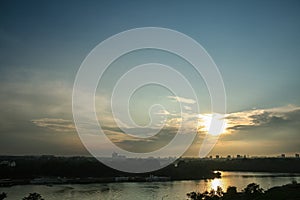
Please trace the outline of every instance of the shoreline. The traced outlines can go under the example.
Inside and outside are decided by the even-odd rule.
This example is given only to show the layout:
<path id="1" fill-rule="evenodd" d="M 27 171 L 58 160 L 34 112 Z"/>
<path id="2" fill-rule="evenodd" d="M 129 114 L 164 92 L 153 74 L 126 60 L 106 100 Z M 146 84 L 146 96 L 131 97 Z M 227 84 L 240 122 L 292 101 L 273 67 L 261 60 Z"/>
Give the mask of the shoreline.
<path id="1" fill-rule="evenodd" d="M 71 178 L 49 177 L 45 177 L 30 179 L 0 179 L 0 188 L 5 187 L 10 187 L 20 185 L 54 185 L 75 184 L 88 184 L 105 183 L 136 182 L 163 182 L 176 181 L 197 180 L 205 180 L 217 178 L 221 178 L 221 175 L 217 174 L 216 175 L 215 177 L 207 177 L 191 179 L 172 179 L 171 177 L 157 176 L 153 176 L 143 177 L 139 176 L 131 177 L 116 177 L 98 178 L 94 177 L 82 178 Z"/>

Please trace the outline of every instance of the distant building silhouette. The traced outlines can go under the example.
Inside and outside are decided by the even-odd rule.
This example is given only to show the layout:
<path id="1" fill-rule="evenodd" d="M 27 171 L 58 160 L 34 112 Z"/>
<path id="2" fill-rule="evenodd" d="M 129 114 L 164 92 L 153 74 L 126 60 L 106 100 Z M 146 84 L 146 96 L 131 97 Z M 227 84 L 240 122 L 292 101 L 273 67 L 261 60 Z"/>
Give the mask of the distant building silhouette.
<path id="1" fill-rule="evenodd" d="M 296 153 L 295 156 L 297 158 L 299 158 L 299 154 Z"/>
<path id="2" fill-rule="evenodd" d="M 1 160 L 0 165 L 4 165 L 10 167 L 16 167 L 16 162 L 14 161 L 2 161 Z"/>
<path id="3" fill-rule="evenodd" d="M 116 161 L 125 160 L 126 160 L 126 156 L 122 155 L 117 154 L 119 153 L 113 152 L 112 155 L 112 159 Z"/>
<path id="4" fill-rule="evenodd" d="M 281 158 L 285 158 L 285 154 L 281 154 Z"/>

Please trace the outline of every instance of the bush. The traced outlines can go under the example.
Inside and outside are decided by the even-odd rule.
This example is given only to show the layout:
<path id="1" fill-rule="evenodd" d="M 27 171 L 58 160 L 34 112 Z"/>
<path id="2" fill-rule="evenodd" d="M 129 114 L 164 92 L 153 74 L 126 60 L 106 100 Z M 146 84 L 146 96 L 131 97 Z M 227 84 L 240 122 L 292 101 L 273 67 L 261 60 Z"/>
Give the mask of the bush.
<path id="1" fill-rule="evenodd" d="M 3 192 L 3 193 L 0 194 L 0 200 L 2 200 L 6 198 L 7 196 L 7 194 Z"/>
<path id="2" fill-rule="evenodd" d="M 28 197 L 25 197 L 21 200 L 44 200 L 40 194 L 36 193 L 30 193 Z"/>

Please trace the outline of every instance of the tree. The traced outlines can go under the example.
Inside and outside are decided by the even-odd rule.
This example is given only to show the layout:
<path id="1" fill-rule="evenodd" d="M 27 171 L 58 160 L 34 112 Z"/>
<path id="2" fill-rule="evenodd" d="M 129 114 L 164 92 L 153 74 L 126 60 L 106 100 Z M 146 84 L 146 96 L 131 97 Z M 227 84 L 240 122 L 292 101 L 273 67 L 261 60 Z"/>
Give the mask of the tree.
<path id="1" fill-rule="evenodd" d="M 21 200 L 44 200 L 40 194 L 36 193 L 31 193 L 27 196 L 29 197 L 25 197 Z"/>
<path id="2" fill-rule="evenodd" d="M 229 186 L 227 189 L 226 193 L 224 193 L 222 200 L 236 200 L 241 199 L 241 197 L 240 195 L 237 191 L 237 187 L 233 186 Z"/>
<path id="3" fill-rule="evenodd" d="M 2 200 L 6 198 L 7 196 L 7 194 L 3 192 L 0 194 L 0 200 Z"/>
<path id="4" fill-rule="evenodd" d="M 227 189 L 227 192 L 225 192 L 229 195 L 233 195 L 237 194 L 237 187 L 233 186 L 229 186 Z"/>
<path id="5" fill-rule="evenodd" d="M 246 198 L 247 199 L 253 199 L 263 195 L 263 191 L 262 187 L 261 189 L 259 185 L 255 183 L 252 183 L 248 185 L 247 186 L 243 191 Z"/>
<path id="6" fill-rule="evenodd" d="M 216 195 L 219 197 L 222 197 L 223 195 L 223 189 L 219 186 L 218 186 L 216 191 Z"/>
<path id="7" fill-rule="evenodd" d="M 199 193 L 193 192 L 191 192 L 187 194 L 188 198 L 190 198 L 192 200 L 202 200 L 204 197 L 204 193 L 202 194 L 198 192 Z"/>
<path id="8" fill-rule="evenodd" d="M 186 195 L 190 198 L 188 199 L 195 200 L 217 200 L 221 199 L 221 198 L 223 195 L 223 191 L 221 187 L 218 187 L 217 190 L 211 189 L 211 191 L 210 192 L 206 191 L 202 193 L 196 192 L 198 193 L 194 192 L 189 193 Z"/>
<path id="9" fill-rule="evenodd" d="M 246 194 L 251 195 L 256 195 L 261 194 L 263 193 L 263 189 L 262 188 L 261 189 L 259 185 L 255 183 L 250 183 L 252 184 L 248 184 L 247 187 L 242 191 Z"/>

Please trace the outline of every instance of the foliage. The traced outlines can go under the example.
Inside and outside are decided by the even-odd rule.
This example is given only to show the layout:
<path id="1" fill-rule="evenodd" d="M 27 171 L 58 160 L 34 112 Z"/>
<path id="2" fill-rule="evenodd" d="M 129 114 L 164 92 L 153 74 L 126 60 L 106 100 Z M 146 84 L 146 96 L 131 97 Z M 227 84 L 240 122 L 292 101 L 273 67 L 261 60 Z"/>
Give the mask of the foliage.
<path id="1" fill-rule="evenodd" d="M 3 192 L 3 193 L 0 194 L 0 200 L 2 200 L 6 198 L 7 196 L 7 194 Z"/>
<path id="2" fill-rule="evenodd" d="M 40 194 L 36 193 L 31 193 L 27 196 L 29 197 L 25 197 L 21 200 L 44 200 Z"/>
<path id="3" fill-rule="evenodd" d="M 0 165 L 0 177 L 14 180 L 19 179 L 27 181 L 37 178 L 44 177 L 63 177 L 72 179 L 75 178 L 85 178 L 89 177 L 98 178 L 111 178 L 121 176 L 137 177 L 135 173 L 130 174 L 130 173 L 123 172 L 110 168 L 97 160 L 96 158 L 88 157 L 66 157 L 44 156 L 36 157 L 38 156 L 10 157 L 0 157 L 0 161 L 14 161 L 18 164 L 14 168 Z M 208 178 L 213 178 L 218 176 L 212 172 L 214 171 L 206 167 L 204 160 L 192 160 L 190 161 L 180 160 L 177 165 L 169 165 L 161 169 L 150 173 L 154 176 L 160 176 L 169 177 L 173 180 L 188 180 Z M 133 166 L 143 166 L 147 167 L 151 165 L 156 166 L 160 165 L 159 161 L 155 159 L 129 159 L 125 160 L 120 160 L 121 164 L 126 163 Z M 149 177 L 149 173 L 143 173 L 138 176 L 145 177 Z"/>
<path id="4" fill-rule="evenodd" d="M 227 192 L 225 192 L 229 195 L 233 195 L 237 194 L 237 187 L 233 186 L 229 186 L 227 189 Z"/>
<path id="5" fill-rule="evenodd" d="M 250 195 L 254 195 L 263 193 L 263 189 L 262 188 L 261 189 L 259 185 L 255 183 L 250 183 L 252 184 L 247 185 L 247 187 L 243 190 L 245 194 Z"/>
<path id="6" fill-rule="evenodd" d="M 226 192 L 223 192 L 222 188 L 218 187 L 216 191 L 212 189 L 210 192 L 204 191 L 206 192 L 201 193 L 197 193 L 193 192 L 187 194 L 188 198 L 192 200 L 225 200 L 244 199 L 254 199 L 262 195 L 264 191 L 263 190 L 259 185 L 255 183 L 251 183 L 240 193 L 237 192 L 237 188 L 233 186 L 228 187 Z"/>
<path id="7" fill-rule="evenodd" d="M 228 187 L 226 192 L 222 192 L 221 188 L 216 191 L 212 190 L 209 192 L 198 193 L 194 192 L 188 193 L 187 195 L 190 200 L 271 200 L 269 199 L 275 200 L 300 199 L 300 185 L 295 182 L 293 182 L 293 183 L 281 186 L 274 187 L 269 189 L 265 192 L 258 184 L 254 183 L 249 184 L 249 185 L 240 192 L 237 192 L 237 188 L 233 186 Z"/>
<path id="8" fill-rule="evenodd" d="M 243 191 L 245 195 L 248 198 L 246 199 L 251 199 L 256 198 L 262 195 L 263 194 L 263 190 L 262 187 L 261 189 L 259 185 L 255 183 L 252 183 L 248 185 L 247 186 Z"/>
<path id="9" fill-rule="evenodd" d="M 216 200 L 220 199 L 223 195 L 224 193 L 221 187 L 220 188 L 218 185 L 217 190 L 212 189 L 210 192 L 206 191 L 202 193 L 196 192 L 198 193 L 194 192 L 188 193 L 187 196 L 192 200 Z"/>

